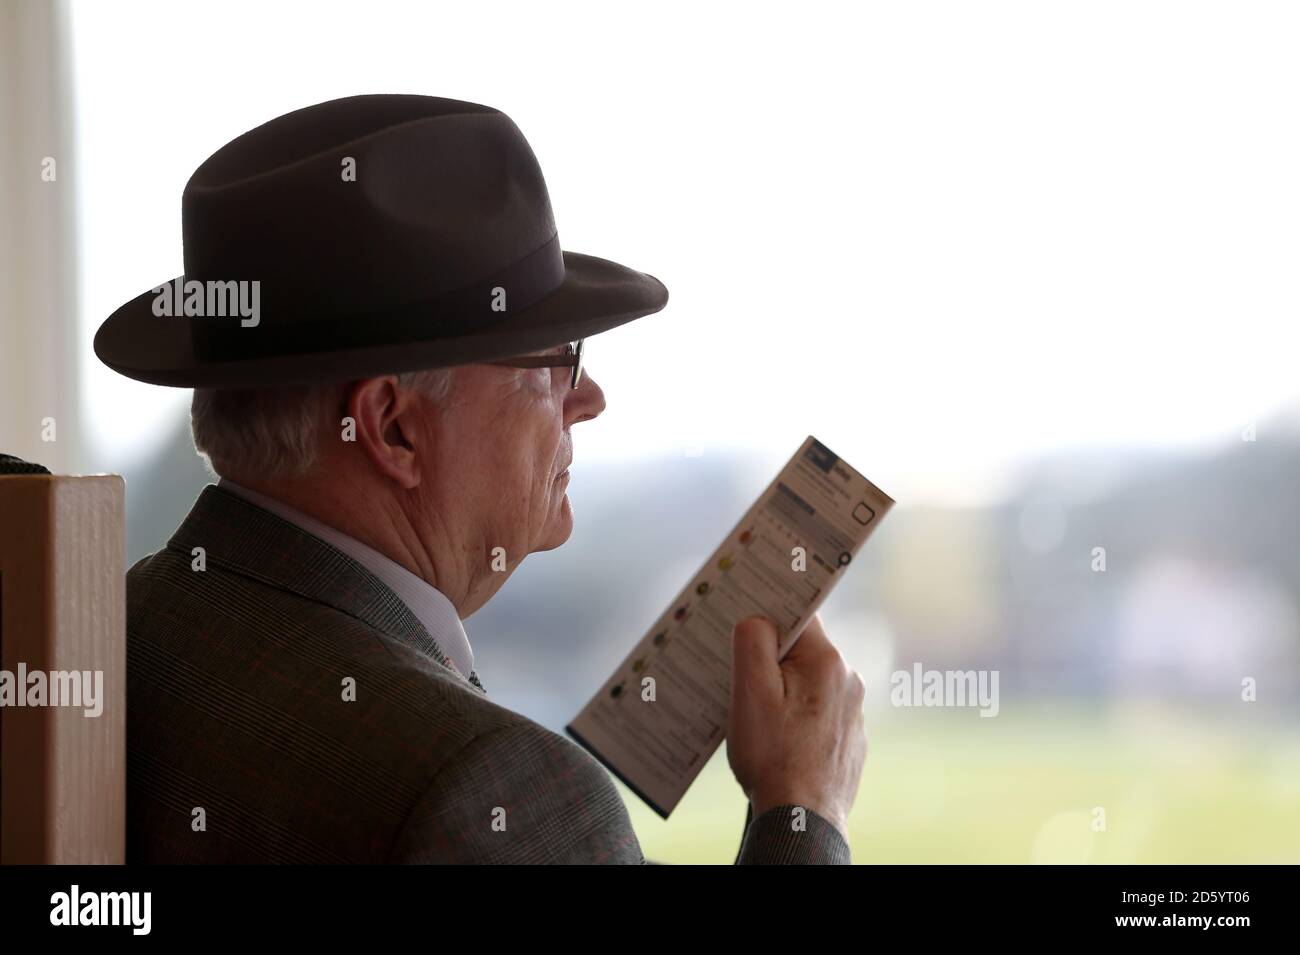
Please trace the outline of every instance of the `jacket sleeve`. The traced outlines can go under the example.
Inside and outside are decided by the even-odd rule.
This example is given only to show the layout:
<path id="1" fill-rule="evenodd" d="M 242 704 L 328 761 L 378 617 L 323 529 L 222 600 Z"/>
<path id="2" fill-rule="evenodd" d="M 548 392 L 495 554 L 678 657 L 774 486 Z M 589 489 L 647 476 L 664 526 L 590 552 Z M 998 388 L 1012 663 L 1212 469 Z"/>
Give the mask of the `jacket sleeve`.
<path id="1" fill-rule="evenodd" d="M 802 810 L 802 828 L 796 828 L 796 806 L 787 804 L 770 808 L 754 821 L 752 803 L 747 810 L 744 832 L 735 865 L 783 864 L 851 865 L 851 850 L 845 838 L 833 823 L 811 810 Z"/>
<path id="2" fill-rule="evenodd" d="M 586 864 L 603 863 L 644 863 L 644 857 L 622 799 L 603 767 L 576 745 L 534 723 L 520 723 L 490 730 L 474 738 L 439 768 L 418 799 L 394 842 L 388 861 L 395 863 Z"/>

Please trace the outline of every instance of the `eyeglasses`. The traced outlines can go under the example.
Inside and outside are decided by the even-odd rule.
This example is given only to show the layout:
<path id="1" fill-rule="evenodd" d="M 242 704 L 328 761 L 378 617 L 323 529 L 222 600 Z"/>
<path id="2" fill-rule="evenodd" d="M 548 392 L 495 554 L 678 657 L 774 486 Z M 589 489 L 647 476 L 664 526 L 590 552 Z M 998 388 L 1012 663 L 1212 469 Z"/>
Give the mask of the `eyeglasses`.
<path id="1" fill-rule="evenodd" d="M 571 388 L 575 390 L 579 387 L 582 373 L 582 360 L 584 339 L 568 343 L 561 354 L 519 357 L 486 361 L 481 363 L 521 368 L 562 367 L 572 367 Z"/>

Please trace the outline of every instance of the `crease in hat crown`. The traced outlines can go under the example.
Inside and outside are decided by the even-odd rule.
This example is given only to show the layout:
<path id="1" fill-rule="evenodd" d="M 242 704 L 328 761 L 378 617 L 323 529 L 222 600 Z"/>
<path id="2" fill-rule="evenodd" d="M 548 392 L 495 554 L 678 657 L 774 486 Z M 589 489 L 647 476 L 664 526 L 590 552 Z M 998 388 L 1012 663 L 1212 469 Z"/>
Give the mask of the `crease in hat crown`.
<path id="1" fill-rule="evenodd" d="M 346 105 L 360 106 L 401 102 L 410 104 L 413 114 L 403 122 L 375 124 L 376 117 L 366 116 L 372 128 L 347 138 L 332 137 L 330 144 L 320 146 L 315 152 L 302 155 L 293 162 L 310 162 L 321 154 L 328 154 L 375 136 L 382 135 L 409 123 L 429 122 L 469 113 L 504 116 L 503 112 L 493 107 L 444 98 L 406 94 L 363 94 L 324 102 L 301 108 L 274 118 L 241 134 L 210 155 L 191 175 L 185 188 L 197 190 L 215 190 L 237 186 L 241 181 L 202 182 L 204 176 L 214 174 L 212 167 L 231 160 L 243 150 L 257 143 L 259 134 L 265 134 L 289 118 L 310 113 L 322 115 L 331 108 Z M 252 179 L 289 168 L 294 164 L 289 163 L 246 174 L 243 178 Z M 472 107 L 467 110 L 433 112 L 440 105 Z"/>

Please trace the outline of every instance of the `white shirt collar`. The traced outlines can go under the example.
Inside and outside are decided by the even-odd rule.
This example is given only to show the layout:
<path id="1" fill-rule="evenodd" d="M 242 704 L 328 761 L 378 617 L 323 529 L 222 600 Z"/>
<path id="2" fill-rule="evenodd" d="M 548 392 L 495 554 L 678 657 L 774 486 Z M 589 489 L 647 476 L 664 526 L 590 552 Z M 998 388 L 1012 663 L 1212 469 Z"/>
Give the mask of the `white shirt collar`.
<path id="1" fill-rule="evenodd" d="M 365 567 L 391 589 L 407 606 L 459 672 L 468 679 L 473 667 L 473 653 L 463 626 L 454 606 L 447 597 L 424 580 L 381 553 L 354 538 L 279 501 L 241 486 L 221 477 L 217 486 L 242 497 L 254 504 L 279 516 L 338 549 Z"/>

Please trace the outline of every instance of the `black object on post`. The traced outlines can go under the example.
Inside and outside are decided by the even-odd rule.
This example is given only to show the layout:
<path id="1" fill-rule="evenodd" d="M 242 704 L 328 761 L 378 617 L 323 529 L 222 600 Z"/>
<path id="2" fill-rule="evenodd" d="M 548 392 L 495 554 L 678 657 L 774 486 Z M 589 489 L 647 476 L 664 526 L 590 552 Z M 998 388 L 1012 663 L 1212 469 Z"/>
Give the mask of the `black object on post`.
<path id="1" fill-rule="evenodd" d="M 48 469 L 41 465 L 25 461 L 13 455 L 0 453 L 0 476 L 6 475 L 35 474 L 43 474 L 47 475 L 51 473 Z"/>

